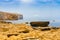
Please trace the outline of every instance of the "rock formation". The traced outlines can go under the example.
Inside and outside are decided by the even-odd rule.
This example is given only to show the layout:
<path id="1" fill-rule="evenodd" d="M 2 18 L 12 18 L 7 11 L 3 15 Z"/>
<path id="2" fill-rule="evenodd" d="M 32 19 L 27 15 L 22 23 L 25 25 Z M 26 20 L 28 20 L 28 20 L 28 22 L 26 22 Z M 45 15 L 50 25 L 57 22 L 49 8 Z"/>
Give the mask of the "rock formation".
<path id="1" fill-rule="evenodd" d="M 23 19 L 23 15 L 19 14 L 15 13 L 17 14 L 5 12 L 0 12 L 0 20 L 16 20 Z"/>
<path id="2" fill-rule="evenodd" d="M 43 22 L 45 21 L 41 22 L 43 21 L 39 21 L 37 22 L 30 22 L 31 26 L 38 27 L 38 26 L 43 27 L 47 27 L 49 25 L 49 21 Z"/>

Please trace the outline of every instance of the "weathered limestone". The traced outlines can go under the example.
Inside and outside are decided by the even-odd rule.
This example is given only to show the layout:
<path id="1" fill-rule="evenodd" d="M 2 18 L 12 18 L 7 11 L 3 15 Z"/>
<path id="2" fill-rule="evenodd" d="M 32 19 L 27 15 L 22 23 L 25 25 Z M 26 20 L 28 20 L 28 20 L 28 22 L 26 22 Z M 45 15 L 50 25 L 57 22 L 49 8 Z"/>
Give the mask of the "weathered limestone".
<path id="1" fill-rule="evenodd" d="M 23 15 L 19 14 L 15 13 L 17 14 L 5 12 L 0 12 L 0 20 L 16 20 L 23 19 Z"/>
<path id="2" fill-rule="evenodd" d="M 37 21 L 39 22 L 30 22 L 31 26 L 38 27 L 38 26 L 43 27 L 48 27 L 49 23 L 49 21 L 44 21 L 46 22 L 42 21 Z"/>

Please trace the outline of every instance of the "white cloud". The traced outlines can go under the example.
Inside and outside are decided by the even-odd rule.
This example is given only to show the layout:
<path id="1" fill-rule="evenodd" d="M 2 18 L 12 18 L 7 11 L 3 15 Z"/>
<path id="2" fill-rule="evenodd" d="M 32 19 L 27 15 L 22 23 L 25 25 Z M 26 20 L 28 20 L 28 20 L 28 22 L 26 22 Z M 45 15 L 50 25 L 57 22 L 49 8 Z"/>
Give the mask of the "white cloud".
<path id="1" fill-rule="evenodd" d="M 18 0 L 22 3 L 37 3 L 38 1 L 41 2 L 54 2 L 54 0 Z"/>
<path id="2" fill-rule="evenodd" d="M 15 2 L 8 2 L 10 0 L 6 0 L 7 2 L 0 2 L 0 4 L 13 4 Z"/>
<path id="3" fill-rule="evenodd" d="M 16 0 L 4 0 L 0 2 L 0 4 L 13 4 L 17 2 Z"/>
<path id="4" fill-rule="evenodd" d="M 31 3 L 35 1 L 33 0 L 20 0 L 20 2 L 25 3 Z"/>

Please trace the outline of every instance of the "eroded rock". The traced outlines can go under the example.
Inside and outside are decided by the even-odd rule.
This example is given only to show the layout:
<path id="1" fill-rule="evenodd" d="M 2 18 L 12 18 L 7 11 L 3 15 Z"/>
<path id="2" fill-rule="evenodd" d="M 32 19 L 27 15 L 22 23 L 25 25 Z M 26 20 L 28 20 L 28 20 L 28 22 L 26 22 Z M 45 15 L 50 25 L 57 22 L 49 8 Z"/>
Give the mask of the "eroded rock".
<path id="1" fill-rule="evenodd" d="M 14 20 L 23 19 L 23 16 L 21 14 L 17 14 L 5 12 L 0 12 L 0 20 Z"/>
<path id="2" fill-rule="evenodd" d="M 18 36 L 18 34 L 7 34 L 8 37 L 12 36 L 15 35 L 13 36 Z"/>
<path id="3" fill-rule="evenodd" d="M 50 28 L 43 28 L 45 29 L 41 29 L 41 31 L 48 31 L 52 29 Z"/>
<path id="4" fill-rule="evenodd" d="M 40 26 L 41 27 L 48 27 L 49 23 L 49 21 L 44 21 L 46 22 L 40 21 L 36 22 L 30 22 L 31 26 L 36 27 Z"/>

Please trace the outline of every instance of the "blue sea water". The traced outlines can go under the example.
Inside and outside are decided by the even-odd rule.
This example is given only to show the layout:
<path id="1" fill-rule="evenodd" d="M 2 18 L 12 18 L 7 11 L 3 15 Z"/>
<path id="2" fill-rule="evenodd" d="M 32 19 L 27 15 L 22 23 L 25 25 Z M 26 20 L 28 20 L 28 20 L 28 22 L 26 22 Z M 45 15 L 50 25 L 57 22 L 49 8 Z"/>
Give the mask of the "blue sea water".
<path id="1" fill-rule="evenodd" d="M 11 21 L 9 22 L 18 23 L 22 23 L 26 22 L 37 21 L 49 21 L 50 22 L 49 26 L 58 27 L 60 27 L 60 20 L 54 20 L 56 21 L 50 20 L 13 20 L 15 21 Z"/>
<path id="2" fill-rule="evenodd" d="M 50 26 L 56 27 L 60 27 L 60 22 L 52 22 L 51 21 Z"/>

